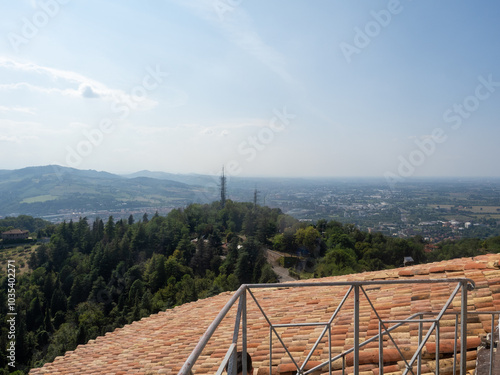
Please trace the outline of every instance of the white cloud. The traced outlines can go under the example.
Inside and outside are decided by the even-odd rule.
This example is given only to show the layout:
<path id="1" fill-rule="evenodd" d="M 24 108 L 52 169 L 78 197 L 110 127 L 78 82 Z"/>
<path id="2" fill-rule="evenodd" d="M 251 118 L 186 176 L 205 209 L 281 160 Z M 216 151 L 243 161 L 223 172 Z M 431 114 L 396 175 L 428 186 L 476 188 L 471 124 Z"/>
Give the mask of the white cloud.
<path id="1" fill-rule="evenodd" d="M 165 99 L 161 102 L 162 108 L 177 108 L 183 106 L 188 102 L 189 96 L 186 92 L 171 86 L 167 86 L 163 88 L 163 90 Z"/>
<path id="2" fill-rule="evenodd" d="M 167 133 L 172 130 L 171 128 L 167 127 L 163 127 L 143 126 L 130 126 L 130 129 L 132 129 L 140 135 L 159 135 L 163 133 Z"/>
<path id="3" fill-rule="evenodd" d="M 76 130 L 89 129 L 90 127 L 89 125 L 84 123 L 78 122 L 72 122 L 70 123 L 69 124 L 69 128 Z"/>
<path id="4" fill-rule="evenodd" d="M 81 95 L 78 90 L 69 89 L 49 88 L 44 87 L 36 85 L 26 82 L 17 82 L 19 83 L 4 84 L 0 84 L 0 90 L 8 91 L 15 90 L 25 89 L 31 92 L 35 92 L 47 94 L 57 93 L 66 96 L 79 97 Z"/>
<path id="5" fill-rule="evenodd" d="M 12 107 L 0 106 L 0 112 L 16 112 L 30 114 L 35 115 L 36 113 L 35 109 L 34 108 L 24 107 Z"/>
<path id="6" fill-rule="evenodd" d="M 79 88 L 79 90 L 84 98 L 97 98 L 101 96 L 95 92 L 91 86 L 86 86 L 88 85 L 81 84 Z"/>
<path id="7" fill-rule="evenodd" d="M 13 142 L 18 143 L 19 141 L 18 137 L 14 136 L 12 136 L 0 135 L 0 142 Z"/>
<path id="8" fill-rule="evenodd" d="M 44 130 L 40 123 L 27 121 L 16 121 L 5 119 L 0 119 L 0 133 L 1 135 L 0 140 L 4 142 L 11 142 L 20 143 L 23 141 L 28 140 L 39 139 L 39 134 L 44 131 Z"/>
<path id="9" fill-rule="evenodd" d="M 261 128 L 269 126 L 269 120 L 259 119 L 241 119 L 236 120 L 227 120 L 221 121 L 216 125 L 205 125 L 198 123 L 185 123 L 174 126 L 154 126 L 126 124 L 121 126 L 127 126 L 130 130 L 142 135 L 158 134 L 163 133 L 181 132 L 191 137 L 202 136 L 217 136 L 224 137 L 242 130 L 255 129 Z"/>
<path id="10" fill-rule="evenodd" d="M 191 127 L 196 127 L 200 129 L 200 133 L 205 134 L 217 134 L 225 135 L 229 134 L 230 130 L 261 128 L 269 126 L 269 120 L 261 119 L 236 119 L 231 120 L 225 120 L 220 122 L 216 125 L 207 126 L 197 125 L 191 125 Z"/>
<path id="11" fill-rule="evenodd" d="M 134 99 L 132 95 L 120 89 L 113 89 L 100 82 L 75 72 L 47 67 L 42 66 L 29 62 L 25 63 L 4 57 L 0 57 L 0 68 L 36 75 L 35 78 L 42 76 L 50 78 L 53 83 L 52 86 L 42 86 L 31 83 L 28 79 L 31 76 L 26 76 L 26 81 L 22 82 L 3 84 L 0 85 L 0 90 L 18 90 L 22 89 L 47 94 L 58 94 L 74 98 L 87 98 L 85 99 L 98 98 L 107 101 L 131 103 L 131 108 L 135 110 L 149 110 L 157 105 L 156 101 L 147 97 L 143 98 L 139 101 Z M 55 83 L 62 87 L 56 87 Z"/>
<path id="12" fill-rule="evenodd" d="M 213 128 L 205 128 L 199 133 L 202 135 L 214 135 L 215 133 Z"/>

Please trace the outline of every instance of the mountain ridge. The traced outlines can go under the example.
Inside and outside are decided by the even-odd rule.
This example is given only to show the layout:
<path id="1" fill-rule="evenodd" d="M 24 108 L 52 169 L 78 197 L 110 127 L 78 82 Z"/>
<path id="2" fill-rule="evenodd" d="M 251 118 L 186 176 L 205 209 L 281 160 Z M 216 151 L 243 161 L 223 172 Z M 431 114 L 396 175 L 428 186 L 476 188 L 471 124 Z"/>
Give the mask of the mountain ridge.
<path id="1" fill-rule="evenodd" d="M 182 182 L 141 176 L 130 178 L 102 171 L 78 169 L 53 165 L 30 167 L 12 170 L 0 170 L 0 217 L 14 214 L 43 215 L 56 213 L 62 210 L 83 210 L 112 209 L 154 206 L 181 206 L 200 199 L 196 195 L 204 188 L 197 186 L 189 185 Z"/>

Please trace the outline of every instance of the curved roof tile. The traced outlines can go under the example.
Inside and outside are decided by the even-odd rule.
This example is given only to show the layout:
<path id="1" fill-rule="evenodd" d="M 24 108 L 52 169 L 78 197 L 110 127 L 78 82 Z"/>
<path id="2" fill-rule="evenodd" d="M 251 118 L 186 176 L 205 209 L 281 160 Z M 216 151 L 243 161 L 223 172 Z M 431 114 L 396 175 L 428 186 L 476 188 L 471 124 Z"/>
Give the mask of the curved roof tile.
<path id="1" fill-rule="evenodd" d="M 207 328 L 233 294 L 229 292 L 180 306 L 148 317 L 91 341 L 39 368 L 31 370 L 30 374 L 176 374 Z M 500 253 L 413 266 L 402 269 L 387 270 L 312 280 L 307 282 L 370 281 L 419 278 L 426 279 L 466 277 L 475 281 L 477 287 L 467 295 L 469 310 L 485 311 L 500 310 Z M 253 293 L 274 324 L 313 322 L 326 322 L 331 316 L 349 287 L 288 288 L 284 283 L 282 288 L 256 289 Z M 365 289 L 381 319 L 403 319 L 416 312 L 441 309 L 456 286 L 445 284 L 366 285 Z M 252 355 L 254 366 L 261 374 L 269 372 L 269 327 L 253 300 L 248 296 L 248 350 Z M 215 373 L 231 341 L 236 311 L 233 307 L 218 329 L 194 366 L 194 374 Z M 277 328 L 291 353 L 303 361 L 318 338 L 323 328 L 318 326 Z M 332 349 L 337 352 L 351 348 L 354 341 L 352 299 L 348 298 L 332 327 Z M 475 366 L 475 349 L 479 344 L 479 337 L 489 331 L 491 316 L 471 315 L 468 320 L 468 346 L 472 349 L 467 354 L 468 368 Z M 417 345 L 418 323 L 404 325 L 393 333 L 393 338 L 405 348 L 403 355 L 410 358 Z M 378 322 L 368 303 L 361 303 L 360 308 L 361 340 L 378 334 Z M 360 355 L 360 363 L 364 374 L 378 375 L 378 342 L 369 343 Z M 273 373 L 290 374 L 294 366 L 275 337 L 273 343 Z M 384 343 L 384 373 L 397 372 L 404 368 L 404 362 L 387 339 Z M 445 315 L 441 325 L 442 352 L 449 352 L 453 345 L 455 317 Z M 327 340 L 325 336 L 312 355 L 308 368 L 328 359 Z M 430 341 L 424 350 L 425 357 L 432 358 L 435 348 Z M 423 364 L 423 373 L 433 370 L 434 360 Z M 459 296 L 452 304 L 454 310 L 459 312 L 461 300 Z M 347 356 L 347 366 L 352 366 L 352 356 Z M 442 365 L 450 364 L 451 360 L 444 358 Z M 338 370 L 341 362 L 337 361 L 333 368 Z"/>

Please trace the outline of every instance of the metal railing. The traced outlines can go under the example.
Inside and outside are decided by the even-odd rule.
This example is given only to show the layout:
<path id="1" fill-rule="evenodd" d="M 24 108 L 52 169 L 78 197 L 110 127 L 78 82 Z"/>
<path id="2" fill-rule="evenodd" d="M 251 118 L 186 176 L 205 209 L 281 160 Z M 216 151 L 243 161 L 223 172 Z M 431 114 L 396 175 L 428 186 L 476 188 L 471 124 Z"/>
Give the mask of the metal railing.
<path id="1" fill-rule="evenodd" d="M 273 337 L 278 340 L 296 370 L 297 374 L 304 375 L 311 374 L 327 366 L 330 375 L 333 370 L 332 364 L 342 362 L 342 375 L 346 370 L 346 357 L 352 356 L 352 370 L 354 375 L 359 375 L 360 352 L 365 346 L 378 340 L 379 366 L 379 374 L 382 375 L 384 370 L 384 336 L 391 343 L 398 352 L 405 367 L 403 374 L 421 375 L 421 370 L 423 349 L 432 337 L 435 344 L 435 375 L 440 373 L 440 323 L 445 315 L 455 314 L 455 326 L 453 360 L 453 374 L 459 373 L 465 375 L 467 371 L 467 317 L 472 314 L 492 314 L 491 332 L 493 337 L 495 314 L 500 314 L 500 312 L 467 312 L 467 291 L 474 289 L 474 282 L 469 279 L 429 279 L 423 280 L 409 279 L 407 280 L 394 280 L 351 282 L 327 282 L 272 284 L 252 284 L 242 285 L 233 295 L 208 328 L 180 370 L 178 375 L 188 375 L 207 344 L 219 325 L 238 300 L 238 304 L 235 321 L 232 342 L 216 373 L 221 375 L 226 368 L 229 375 L 237 375 L 234 360 L 241 328 L 241 345 L 243 368 L 243 375 L 247 375 L 246 369 L 247 336 L 249 328 L 247 321 L 247 294 L 251 297 L 269 326 L 269 374 L 272 374 L 273 364 Z M 277 324 L 273 324 L 253 291 L 264 288 L 282 288 L 347 287 L 349 288 L 329 319 L 323 322 Z M 382 319 L 371 300 L 365 287 L 404 284 L 442 284 L 457 285 L 440 310 L 432 312 L 417 312 L 404 319 Z M 307 356 L 303 359 L 294 358 L 278 332 L 282 327 L 322 327 L 321 333 Z M 353 297 L 353 347 L 334 355 L 332 348 L 332 326 L 349 297 Z M 418 346 L 411 358 L 407 359 L 392 332 L 406 324 L 418 324 Z M 360 343 L 360 296 L 364 296 L 378 322 L 378 333 Z M 327 337 L 328 360 L 314 366 L 309 365 L 313 354 L 323 340 Z M 460 311 L 453 311 L 453 302 L 460 294 Z M 493 339 L 492 337 L 490 374 L 493 370 Z M 458 341 L 459 334 L 463 337 Z"/>
<path id="2" fill-rule="evenodd" d="M 500 369 L 494 368 L 494 363 L 495 349 L 498 343 L 498 341 L 495 344 L 495 316 L 497 316 L 497 341 L 500 340 L 500 311 L 473 311 L 468 313 L 470 315 L 491 315 L 490 338 L 488 343 L 490 347 L 489 354 L 489 364 L 488 369 L 489 367 L 488 374 L 490 375 L 494 374 L 493 370 L 496 369 L 495 373 L 498 374 Z"/>

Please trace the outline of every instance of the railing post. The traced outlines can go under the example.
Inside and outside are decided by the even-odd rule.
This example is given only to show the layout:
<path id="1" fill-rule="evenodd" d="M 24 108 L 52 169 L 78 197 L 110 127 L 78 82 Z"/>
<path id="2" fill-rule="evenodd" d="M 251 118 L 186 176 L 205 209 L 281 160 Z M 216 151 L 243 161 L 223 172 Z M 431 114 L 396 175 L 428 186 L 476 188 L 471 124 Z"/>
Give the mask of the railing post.
<path id="1" fill-rule="evenodd" d="M 382 375 L 383 375 L 383 343 L 382 324 L 380 320 L 378 325 L 379 341 L 379 374 Z"/>
<path id="2" fill-rule="evenodd" d="M 241 298 L 242 310 L 242 361 L 243 375 L 247 375 L 247 317 L 246 294 L 246 290 L 242 294 L 240 298 Z"/>
<path id="3" fill-rule="evenodd" d="M 500 344 L 500 314 L 498 314 L 498 333 L 499 331 L 498 340 Z M 493 363 L 490 370 L 490 374 L 492 374 L 494 366 L 494 365 Z M 494 332 L 494 328 L 492 331 Z M 499 350 L 497 347 L 497 351 Z M 499 370 L 498 368 L 497 371 Z M 494 313 L 493 315 L 495 315 Z"/>
<path id="4" fill-rule="evenodd" d="M 240 296 L 240 294 L 245 293 L 246 288 L 243 284 L 234 294 L 217 316 L 204 333 L 195 347 L 179 371 L 177 375 L 185 375 L 189 373 L 189 372 L 201 353 L 203 349 L 209 340 L 220 323 L 226 315 L 235 302 Z"/>
<path id="5" fill-rule="evenodd" d="M 455 314 L 455 330 L 454 347 L 453 366 L 453 374 L 456 374 L 456 370 L 457 358 L 458 355 L 457 350 L 458 350 L 457 346 L 458 342 L 458 314 Z"/>
<path id="6" fill-rule="evenodd" d="M 424 315 L 422 314 L 420 314 L 419 319 L 418 338 L 418 347 L 420 347 L 422 341 L 423 331 L 423 324 L 422 319 L 423 321 Z M 421 375 L 422 354 L 421 350 L 418 354 L 417 365 L 417 375 Z"/>
<path id="7" fill-rule="evenodd" d="M 360 296 L 359 289 L 360 287 L 357 283 L 354 287 L 354 354 L 353 362 L 354 368 L 353 375 L 359 375 L 359 310 Z"/>
<path id="8" fill-rule="evenodd" d="M 332 348 L 331 331 L 331 324 L 328 324 L 328 343 L 329 349 L 328 347 L 329 358 L 332 358 Z M 329 361 L 329 375 L 333 374 L 332 373 L 332 361 Z"/>
<path id="9" fill-rule="evenodd" d="M 269 375 L 272 375 L 272 360 L 273 356 L 272 347 L 272 336 L 273 332 L 272 327 L 271 325 L 269 328 L 269 353 L 270 351 L 269 358 Z"/>
<path id="10" fill-rule="evenodd" d="M 495 329 L 495 325 L 494 327 L 495 321 L 495 314 L 492 314 L 491 319 L 491 327 L 490 346 L 490 362 L 489 375 L 492 375 L 493 366 L 494 360 L 493 362 L 494 356 L 494 349 Z"/>
<path id="11" fill-rule="evenodd" d="M 236 375 L 236 357 L 238 337 L 239 337 L 240 324 L 242 320 L 244 307 L 243 303 L 244 301 L 240 295 L 236 316 L 232 343 L 236 346 L 228 362 L 228 375 Z M 245 295 L 245 293 L 242 294 Z"/>
<path id="12" fill-rule="evenodd" d="M 317 343 L 324 339 L 324 334 L 328 333 L 328 346 L 329 360 L 306 373 L 312 372 L 329 364 L 328 373 L 332 373 L 332 362 L 342 357 L 342 373 L 346 373 L 346 356 L 353 352 L 353 369 L 351 374 L 360 375 L 360 350 L 366 345 L 376 340 L 375 336 L 360 343 L 360 303 L 361 291 L 379 319 L 378 335 L 379 341 L 379 374 L 383 375 L 384 369 L 384 360 L 383 351 L 384 347 L 383 336 L 388 335 L 403 358 L 403 355 L 390 333 L 393 329 L 398 327 L 402 322 L 390 328 L 386 327 L 377 312 L 363 286 L 371 283 L 355 282 L 343 283 L 324 283 L 329 286 L 346 285 L 350 286 L 349 292 L 338 307 L 318 339 Z M 221 321 L 239 297 L 239 304 L 233 337 L 233 342 L 230 347 L 231 354 L 227 354 L 220 366 L 219 374 L 223 373 L 225 365 L 229 365 L 229 373 L 233 371 L 234 354 L 237 350 L 239 327 L 241 322 L 243 375 L 247 375 L 247 332 L 248 328 L 247 315 L 247 291 L 253 299 L 269 324 L 269 372 L 272 373 L 272 358 L 273 354 L 272 345 L 274 332 L 292 361 L 297 367 L 299 374 L 304 373 L 305 366 L 314 352 L 312 349 L 303 365 L 299 366 L 276 330 L 276 327 L 285 326 L 300 326 L 309 324 L 281 324 L 273 325 L 256 299 L 251 289 L 256 288 L 263 288 L 264 284 L 257 284 L 253 285 L 244 285 L 235 293 L 210 325 L 180 370 L 178 375 L 187 375 L 208 341 Z M 418 360 L 417 374 L 421 375 L 421 362 L 422 350 L 434 331 L 436 338 L 436 373 L 439 374 L 440 368 L 439 358 L 440 346 L 440 320 L 452 306 L 453 301 L 461 291 L 460 329 L 462 338 L 460 345 L 461 359 L 452 364 L 460 365 L 460 375 L 467 375 L 467 343 L 468 291 L 474 288 L 474 283 L 470 280 L 453 279 L 452 281 L 457 283 L 454 291 L 438 315 L 438 319 L 423 319 L 423 313 L 414 314 L 409 320 L 403 321 L 411 324 L 413 316 L 420 316 L 418 323 L 418 351 L 413 355 L 409 364 L 404 357 L 406 369 L 403 373 L 413 372 L 414 363 Z M 354 339 L 353 347 L 335 357 L 332 357 L 332 323 L 347 296 L 354 290 L 353 317 L 353 331 Z M 433 323 L 424 340 L 423 335 L 424 322 Z M 303 287 L 317 286 L 317 283 L 290 285 Z M 397 284 L 397 281 L 387 281 L 380 284 Z M 310 325 L 324 326 L 326 323 L 311 323 Z M 493 327 L 495 316 L 492 316 L 492 332 L 495 332 Z M 435 283 L 445 281 L 437 280 L 430 280 Z M 422 284 L 426 280 L 417 280 Z M 459 326 L 455 321 L 455 330 Z M 455 331 L 455 341 L 458 336 Z M 459 349 L 456 342 L 455 348 Z"/>
<path id="13" fill-rule="evenodd" d="M 438 375 L 439 375 L 440 365 L 439 361 L 440 357 L 439 358 L 440 344 L 440 323 L 439 319 L 436 323 L 435 343 L 436 345 L 435 349 L 436 363 L 436 370 L 435 374 Z"/>
<path id="14" fill-rule="evenodd" d="M 460 373 L 461 375 L 465 375 L 467 370 L 467 363 L 466 359 L 467 355 L 467 311 L 468 309 L 467 304 L 468 280 L 462 280 L 461 283 L 461 339 L 461 350 Z"/>

